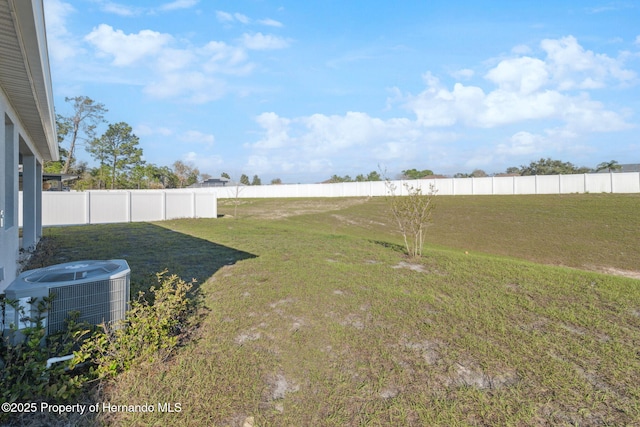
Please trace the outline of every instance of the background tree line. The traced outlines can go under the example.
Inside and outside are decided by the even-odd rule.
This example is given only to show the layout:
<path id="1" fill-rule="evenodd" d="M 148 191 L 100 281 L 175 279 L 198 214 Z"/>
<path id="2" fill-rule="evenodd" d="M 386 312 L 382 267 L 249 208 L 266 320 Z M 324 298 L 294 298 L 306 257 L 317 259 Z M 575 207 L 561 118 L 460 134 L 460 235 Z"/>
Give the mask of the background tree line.
<path id="1" fill-rule="evenodd" d="M 139 145 L 139 139 L 133 132 L 131 126 L 124 122 L 110 123 L 102 135 L 96 136 L 96 128 L 107 121 L 103 118 L 108 111 L 104 105 L 84 96 L 64 99 L 72 104 L 72 113 L 67 116 L 56 114 L 56 121 L 61 160 L 54 162 L 47 162 L 44 166 L 44 172 L 75 175 L 80 178 L 69 182 L 70 186 L 77 190 L 94 189 L 145 189 L 178 188 L 186 187 L 210 176 L 201 174 L 197 168 L 191 164 L 178 160 L 171 166 L 159 166 L 143 160 L 143 150 Z M 89 167 L 86 162 L 77 160 L 76 151 L 82 145 L 99 166 Z"/>
<path id="2" fill-rule="evenodd" d="M 542 158 L 536 161 L 532 161 L 529 165 L 523 165 L 519 167 L 515 166 L 507 168 L 505 172 L 496 175 L 518 175 L 523 176 L 579 174 L 598 172 L 604 170 L 611 172 L 621 169 L 617 161 L 613 160 L 607 162 L 603 162 L 597 165 L 595 169 L 583 166 L 579 167 L 570 162 L 566 162 L 549 158 Z M 476 169 L 471 174 L 458 173 L 453 177 L 485 177 L 490 175 L 480 169 Z"/>
<path id="3" fill-rule="evenodd" d="M 530 165 L 515 166 L 507 168 L 505 172 L 490 175 L 481 169 L 476 169 L 469 173 L 457 173 L 452 176 L 456 178 L 486 177 L 491 176 L 518 175 L 522 176 L 547 175 L 580 174 L 598 172 L 604 170 L 611 172 L 622 169 L 616 160 L 599 163 L 596 168 L 582 167 L 578 167 L 569 162 L 565 162 L 548 158 L 542 158 L 539 160 L 530 162 Z M 427 178 L 432 177 L 446 177 L 442 175 L 437 175 L 431 170 L 427 169 L 421 170 L 413 168 L 404 170 L 395 178 L 402 180 L 410 180 Z M 379 173 L 375 172 L 370 172 L 367 176 L 359 175 L 353 180 L 349 175 L 342 176 L 334 175 L 324 183 L 352 182 L 369 181 L 381 181 L 382 179 Z"/>

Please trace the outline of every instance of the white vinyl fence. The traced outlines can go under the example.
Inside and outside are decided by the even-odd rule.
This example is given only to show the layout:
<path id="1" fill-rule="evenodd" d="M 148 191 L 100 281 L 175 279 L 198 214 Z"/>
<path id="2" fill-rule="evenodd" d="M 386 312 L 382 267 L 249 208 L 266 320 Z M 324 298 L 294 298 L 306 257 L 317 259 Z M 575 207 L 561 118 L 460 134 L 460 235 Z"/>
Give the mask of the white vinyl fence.
<path id="1" fill-rule="evenodd" d="M 357 182 L 326 184 L 300 184 L 286 185 L 236 186 L 174 190 L 91 191 L 81 192 L 42 192 L 42 226 L 149 221 L 155 221 L 179 218 L 217 218 L 217 198 L 276 198 L 299 197 L 366 197 L 387 195 L 389 191 L 385 182 Z M 406 186 L 420 188 L 426 195 L 432 184 L 439 195 L 505 195 L 591 193 L 640 193 L 640 172 L 626 173 L 606 173 L 571 175 L 428 179 L 404 181 L 392 181 L 398 195 L 406 194 Z M 22 226 L 22 207 L 19 219 Z M 22 194 L 20 194 L 20 207 L 22 204 Z"/>
<path id="2" fill-rule="evenodd" d="M 512 176 L 506 177 L 462 178 L 427 179 L 403 181 L 392 181 L 396 188 L 396 194 L 406 194 L 406 186 L 422 189 L 423 193 L 428 193 L 431 183 L 435 187 L 438 195 L 505 195 L 591 193 L 640 193 L 640 172 L 628 173 L 604 173 L 569 175 Z M 376 182 L 356 182 L 325 184 L 310 184 L 215 187 L 219 198 L 274 198 L 297 197 L 358 197 L 383 196 L 389 193 L 385 182 Z"/>
<path id="3" fill-rule="evenodd" d="M 217 200 L 215 191 L 169 190 L 143 190 L 121 191 L 108 191 L 64 192 L 46 191 L 42 193 L 42 226 L 91 224 L 108 223 L 154 221 L 181 218 L 217 218 Z M 22 193 L 20 193 L 20 207 L 19 224 L 22 225 Z"/>

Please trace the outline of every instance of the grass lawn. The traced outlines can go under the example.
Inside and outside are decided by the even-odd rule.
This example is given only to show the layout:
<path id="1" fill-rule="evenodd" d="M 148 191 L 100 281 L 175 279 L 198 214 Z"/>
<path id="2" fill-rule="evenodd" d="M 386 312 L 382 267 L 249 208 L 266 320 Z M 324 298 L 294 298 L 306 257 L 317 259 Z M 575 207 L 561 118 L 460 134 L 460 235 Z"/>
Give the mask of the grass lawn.
<path id="1" fill-rule="evenodd" d="M 181 413 L 106 413 L 101 421 L 121 425 L 241 426 L 251 416 L 256 426 L 309 425 L 640 425 L 640 280 L 597 272 L 608 271 L 631 276 L 640 269 L 640 195 L 595 195 L 438 197 L 433 226 L 428 231 L 426 255 L 420 259 L 406 259 L 382 199 L 314 199 L 242 200 L 233 220 L 233 200 L 220 200 L 221 218 L 137 224 L 50 228 L 44 233 L 51 246 L 39 263 L 56 263 L 78 259 L 123 257 L 131 264 L 136 288 L 143 289 L 149 276 L 166 267 L 184 277 L 199 279 L 206 304 L 197 337 L 168 362 L 144 364 L 105 386 L 103 399 L 121 405 L 163 402 L 181 403 Z"/>

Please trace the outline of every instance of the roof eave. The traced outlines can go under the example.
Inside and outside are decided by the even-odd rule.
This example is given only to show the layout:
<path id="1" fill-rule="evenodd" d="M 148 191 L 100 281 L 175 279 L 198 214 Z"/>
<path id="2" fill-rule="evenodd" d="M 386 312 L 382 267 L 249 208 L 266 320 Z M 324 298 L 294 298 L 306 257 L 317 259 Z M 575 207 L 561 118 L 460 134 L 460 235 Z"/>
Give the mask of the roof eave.
<path id="1" fill-rule="evenodd" d="M 12 14 L 17 42 L 20 50 L 19 54 L 23 61 L 23 67 L 13 68 L 11 77 L 21 82 L 23 88 L 29 87 L 30 91 L 9 87 L 5 89 L 15 110 L 22 120 L 26 131 L 38 152 L 39 156 L 44 160 L 58 160 L 59 158 L 51 76 L 49 63 L 44 12 L 42 0 L 8 0 L 8 4 Z"/>

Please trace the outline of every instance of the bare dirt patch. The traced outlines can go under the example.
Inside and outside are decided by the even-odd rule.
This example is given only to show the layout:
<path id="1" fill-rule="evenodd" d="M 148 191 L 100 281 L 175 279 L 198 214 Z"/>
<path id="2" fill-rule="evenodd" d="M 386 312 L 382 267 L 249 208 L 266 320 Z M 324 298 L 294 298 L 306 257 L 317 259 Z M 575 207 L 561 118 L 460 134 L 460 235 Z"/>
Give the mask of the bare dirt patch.
<path id="1" fill-rule="evenodd" d="M 425 340 L 418 342 L 412 342 L 404 339 L 401 343 L 405 348 L 416 351 L 429 365 L 433 365 L 441 359 L 440 351 L 440 343 L 436 341 Z"/>
<path id="2" fill-rule="evenodd" d="M 419 264 L 408 263 L 403 261 L 401 261 L 396 265 L 391 268 L 395 268 L 393 269 L 405 268 L 414 271 L 422 273 L 427 273 L 428 271 L 423 265 Z"/>
<path id="3" fill-rule="evenodd" d="M 272 203 L 268 202 L 261 202 L 259 207 L 253 207 L 250 200 L 242 200 L 239 205 L 237 215 L 243 217 L 249 217 L 261 219 L 279 219 L 308 214 L 318 213 L 341 210 L 353 206 L 363 204 L 369 199 L 365 198 L 319 198 L 317 199 L 305 199 L 301 200 L 293 199 L 274 199 Z M 227 207 L 231 208 L 236 201 L 232 199 L 220 199 L 218 202 L 223 213 Z M 225 216 L 232 217 L 232 209 L 229 214 L 225 213 Z"/>
<path id="4" fill-rule="evenodd" d="M 517 382 L 517 376 L 515 371 L 509 370 L 492 375 L 485 372 L 480 366 L 473 362 L 467 362 L 463 363 L 456 363 L 450 379 L 452 385 L 474 387 L 482 390 L 489 389 L 498 389 L 507 386 L 507 387 Z"/>
<path id="5" fill-rule="evenodd" d="M 611 267 L 604 267 L 599 270 L 607 274 L 609 274 L 640 280 L 640 271 L 634 271 L 619 269 Z"/>

